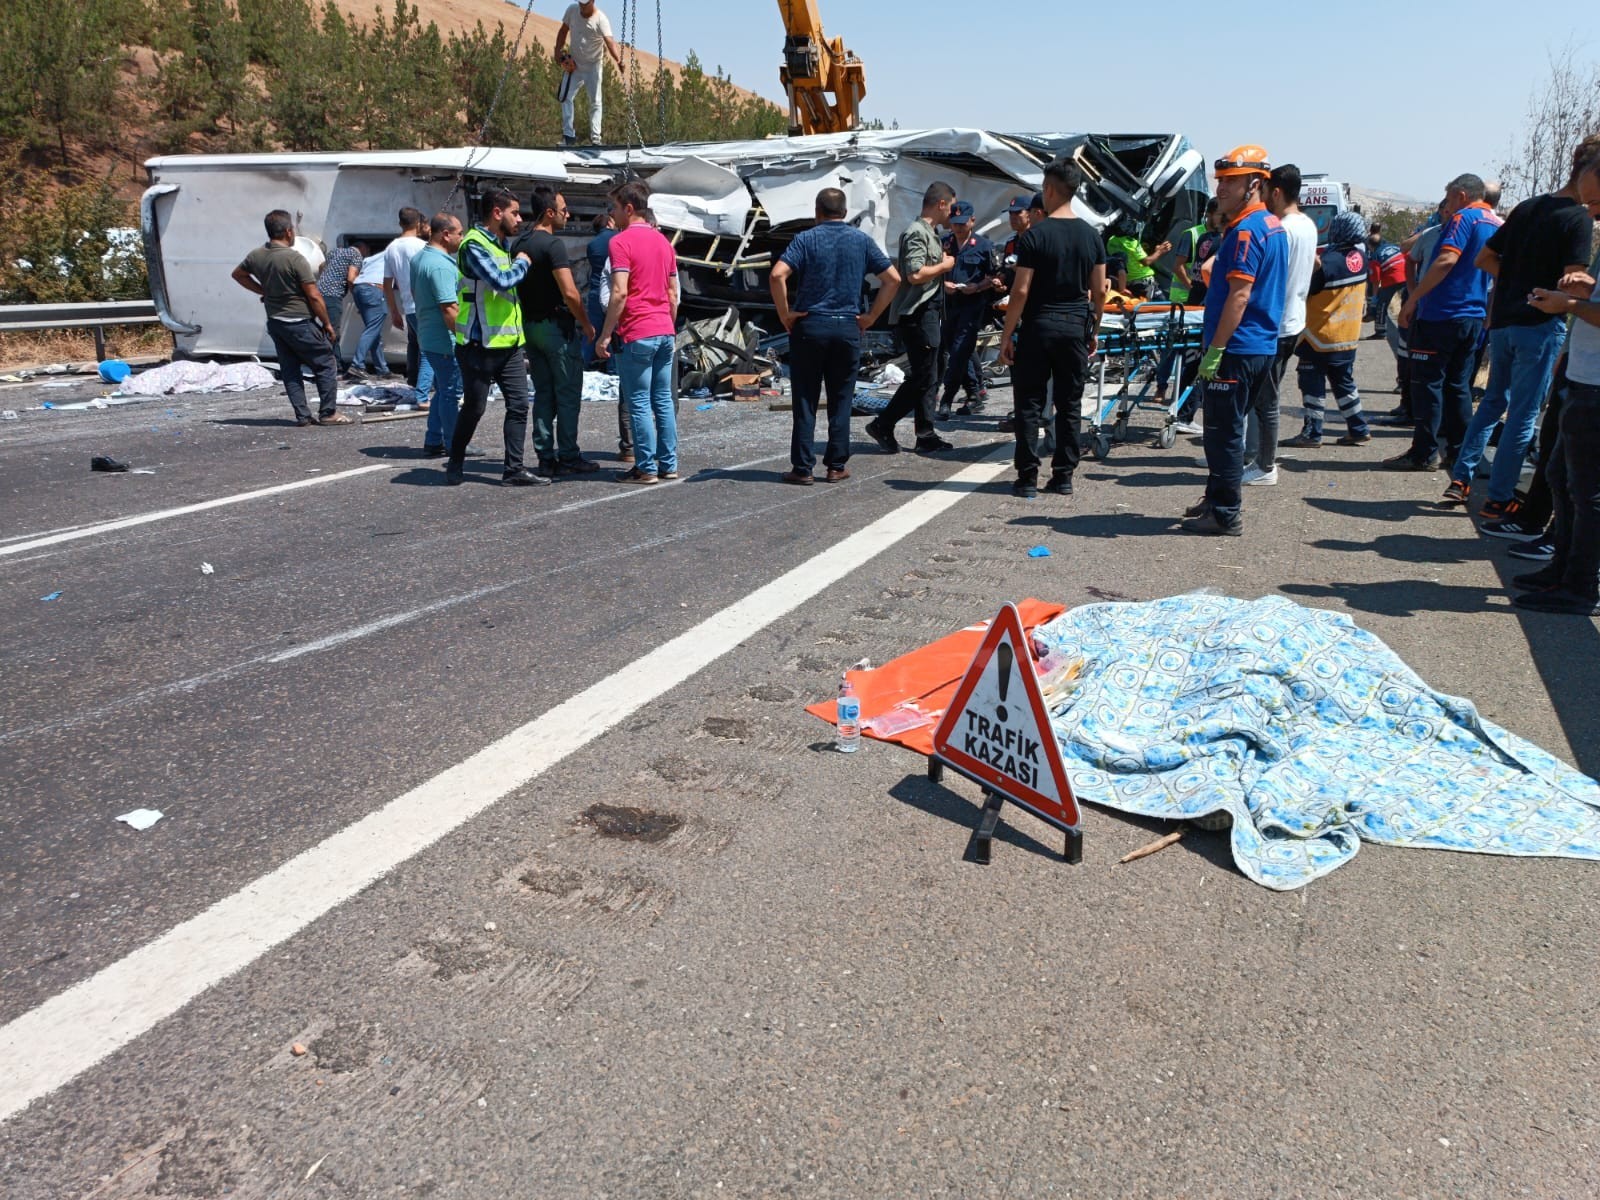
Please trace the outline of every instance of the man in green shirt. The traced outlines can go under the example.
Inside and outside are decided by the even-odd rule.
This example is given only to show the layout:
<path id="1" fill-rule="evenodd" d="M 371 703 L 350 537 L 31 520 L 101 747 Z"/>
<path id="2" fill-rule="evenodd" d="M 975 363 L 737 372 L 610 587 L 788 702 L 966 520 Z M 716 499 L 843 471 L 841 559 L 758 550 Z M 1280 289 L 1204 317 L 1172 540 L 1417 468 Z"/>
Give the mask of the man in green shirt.
<path id="1" fill-rule="evenodd" d="M 1107 259 L 1120 257 L 1125 264 L 1127 293 L 1137 297 L 1148 298 L 1153 295 L 1155 271 L 1154 263 L 1171 250 L 1170 242 L 1163 242 L 1152 251 L 1146 251 L 1135 226 L 1131 231 L 1126 223 L 1119 221 L 1107 243 Z"/>
<path id="2" fill-rule="evenodd" d="M 351 419 L 337 412 L 337 363 L 333 347 L 335 331 L 309 262 L 292 247 L 295 239 L 292 214 L 276 209 L 265 216 L 267 243 L 252 250 L 232 272 L 232 278 L 242 287 L 262 297 L 266 312 L 268 336 L 273 343 L 281 378 L 299 426 L 318 424 L 350 424 Z M 302 368 L 310 368 L 319 393 L 320 412 L 314 419 L 307 406 Z"/>
<path id="3" fill-rule="evenodd" d="M 936 226 L 947 225 L 957 196 L 950 184 L 937 180 L 926 189 L 920 217 L 901 234 L 897 266 L 903 283 L 894 297 L 891 316 L 900 334 L 908 356 L 906 376 L 882 414 L 865 426 L 866 432 L 885 453 L 898 453 L 900 448 L 893 432 L 898 420 L 913 412 L 917 452 L 933 452 L 954 449 L 952 444 L 938 436 L 934 422 L 942 316 L 942 280 L 955 267 L 955 258 L 946 253 Z"/>

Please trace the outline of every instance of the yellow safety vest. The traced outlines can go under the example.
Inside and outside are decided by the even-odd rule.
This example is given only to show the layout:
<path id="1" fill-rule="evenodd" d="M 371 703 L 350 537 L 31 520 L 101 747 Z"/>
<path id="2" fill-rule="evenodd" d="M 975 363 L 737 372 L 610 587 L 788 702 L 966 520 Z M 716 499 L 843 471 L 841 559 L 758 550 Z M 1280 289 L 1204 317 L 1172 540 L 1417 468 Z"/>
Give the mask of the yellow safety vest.
<path id="1" fill-rule="evenodd" d="M 482 343 L 486 348 L 513 348 L 524 344 L 521 308 L 515 291 L 503 292 L 473 274 L 469 268 L 467 250 L 468 244 L 477 243 L 486 249 L 498 269 L 505 271 L 511 268 L 511 259 L 508 253 L 479 227 L 474 226 L 463 238 L 458 251 L 458 266 L 461 277 L 456 339 L 458 344 L 468 344 L 468 333 L 476 322 L 481 333 Z"/>

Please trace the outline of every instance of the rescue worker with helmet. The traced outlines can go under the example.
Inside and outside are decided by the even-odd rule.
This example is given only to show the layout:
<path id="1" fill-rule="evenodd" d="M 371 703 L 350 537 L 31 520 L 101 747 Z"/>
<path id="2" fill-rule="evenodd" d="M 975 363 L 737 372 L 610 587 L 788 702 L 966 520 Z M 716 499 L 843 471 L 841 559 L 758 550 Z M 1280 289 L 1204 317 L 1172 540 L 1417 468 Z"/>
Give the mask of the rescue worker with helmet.
<path id="1" fill-rule="evenodd" d="M 461 277 L 456 334 L 458 362 L 463 376 L 463 399 L 446 466 L 446 484 L 457 485 L 463 481 L 464 457 L 486 407 L 491 384 L 498 383 L 505 401 L 503 483 L 513 486 L 548 485 L 552 480 L 522 467 L 529 408 L 529 388 L 521 310 L 517 289 L 532 264 L 528 254 L 520 252 L 513 258 L 506 248 L 521 224 L 520 203 L 508 190 L 494 188 L 480 199 L 481 220 L 462 238 L 456 258 Z"/>
<path id="2" fill-rule="evenodd" d="M 1195 534 L 1234 536 L 1242 534 L 1242 486 L 1246 416 L 1258 394 L 1273 388 L 1273 368 L 1288 276 L 1288 237 L 1279 221 L 1269 213 L 1263 199 L 1272 165 L 1264 148 L 1242 144 L 1214 163 L 1218 209 L 1225 226 L 1206 297 L 1202 336 L 1204 349 L 1198 377 L 1204 382 L 1204 445 L 1208 474 L 1205 497 L 1187 511 L 1181 529 Z"/>

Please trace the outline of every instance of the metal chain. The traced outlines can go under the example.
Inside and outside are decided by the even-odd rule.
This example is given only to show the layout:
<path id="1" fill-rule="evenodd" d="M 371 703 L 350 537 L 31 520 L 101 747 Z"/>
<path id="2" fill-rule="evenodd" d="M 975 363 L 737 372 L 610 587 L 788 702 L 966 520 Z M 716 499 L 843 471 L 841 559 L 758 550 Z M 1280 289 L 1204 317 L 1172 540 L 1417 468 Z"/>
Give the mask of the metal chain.
<path id="1" fill-rule="evenodd" d="M 662 0 L 656 0 L 657 46 L 657 76 L 659 143 L 664 145 L 668 139 L 667 124 L 667 96 L 666 92 L 667 78 L 664 63 L 664 40 L 662 18 Z"/>
<path id="2" fill-rule="evenodd" d="M 482 145 L 510 74 L 517 61 L 521 43 L 526 31 L 533 6 L 534 0 L 527 0 L 519 30 L 506 59 L 506 64 L 489 105 L 483 122 L 453 187 L 445 203 L 446 209 L 452 204 L 457 194 L 463 190 L 466 178 L 475 164 L 473 154 L 478 150 L 482 150 L 476 161 L 481 162 L 490 148 Z"/>
<path id="3" fill-rule="evenodd" d="M 635 144 L 642 149 L 644 142 L 637 109 L 638 72 L 637 27 L 639 0 L 623 0 L 623 12 L 622 21 L 628 53 L 627 69 L 624 73 L 628 122 L 627 139 L 625 154 L 625 177 L 632 177 L 631 159 Z"/>

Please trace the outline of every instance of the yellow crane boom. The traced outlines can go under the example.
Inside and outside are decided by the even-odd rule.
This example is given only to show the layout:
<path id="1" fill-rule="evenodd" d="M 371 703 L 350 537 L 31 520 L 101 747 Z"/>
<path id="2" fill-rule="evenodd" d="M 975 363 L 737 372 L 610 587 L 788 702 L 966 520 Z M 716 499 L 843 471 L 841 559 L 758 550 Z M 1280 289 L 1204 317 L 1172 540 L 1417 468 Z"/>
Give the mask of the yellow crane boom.
<path id="1" fill-rule="evenodd" d="M 824 34 L 816 0 L 777 0 L 786 25 L 784 63 L 779 73 L 790 103 L 790 134 L 809 134 L 843 132 L 857 129 L 860 121 L 859 105 L 866 92 L 864 66 L 839 38 L 828 40 Z"/>

